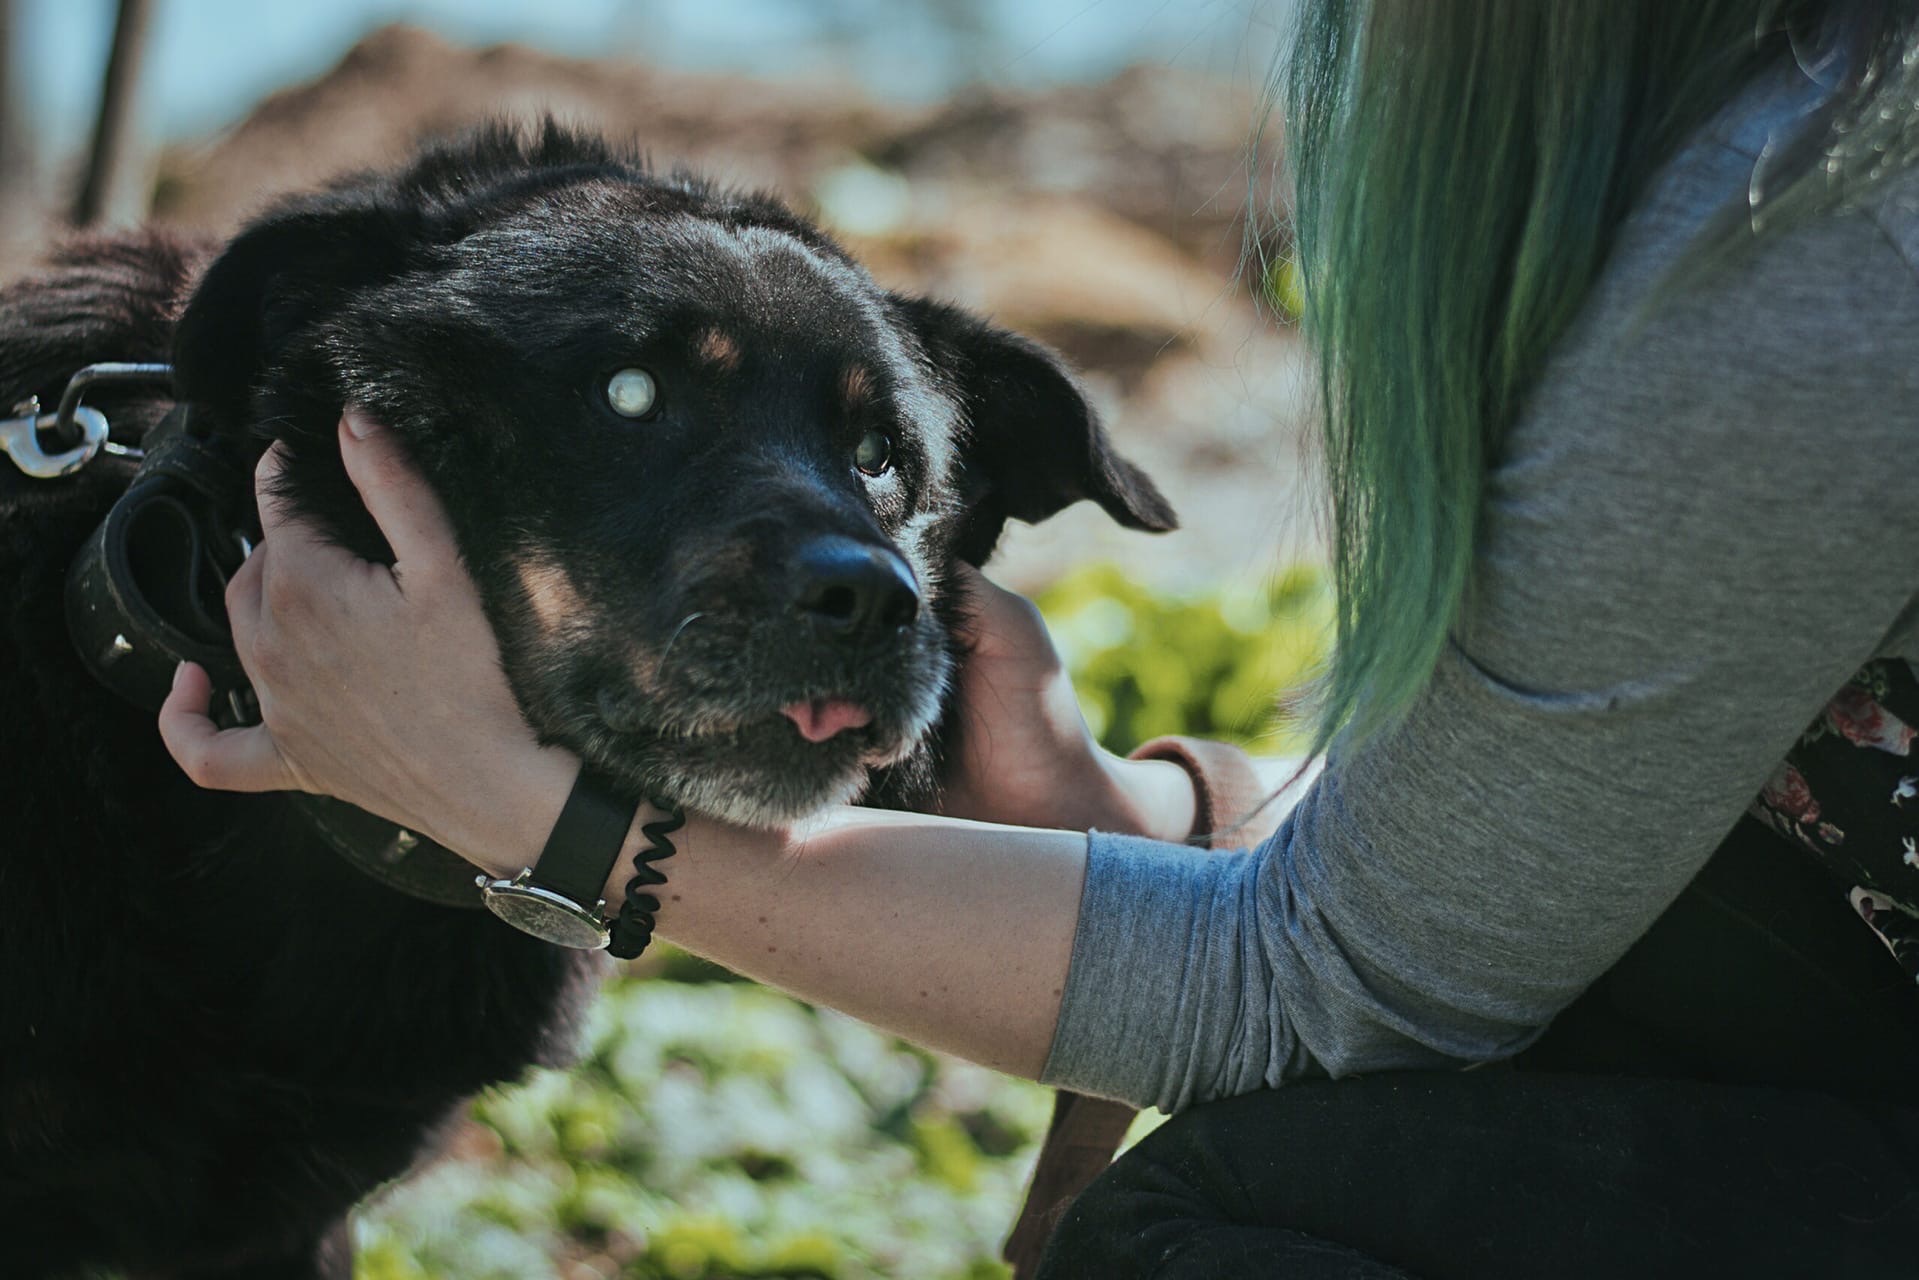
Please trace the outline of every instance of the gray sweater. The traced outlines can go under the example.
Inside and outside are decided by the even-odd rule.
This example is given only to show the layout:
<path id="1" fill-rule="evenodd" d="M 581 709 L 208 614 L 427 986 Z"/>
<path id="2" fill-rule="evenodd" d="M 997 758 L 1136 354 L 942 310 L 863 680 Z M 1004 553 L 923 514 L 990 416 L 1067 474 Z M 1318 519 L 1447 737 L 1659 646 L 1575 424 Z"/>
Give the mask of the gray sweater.
<path id="1" fill-rule="evenodd" d="M 1675 296 L 1642 320 L 1635 307 L 1716 210 L 1744 193 L 1769 137 L 1783 141 L 1822 92 L 1792 66 L 1753 85 L 1666 170 L 1625 227 L 1601 279 L 1514 426 L 1491 483 L 1469 605 L 1437 670 L 1402 727 L 1351 752 L 1337 748 L 1274 838 L 1251 850 L 1216 854 L 1095 832 L 1062 1014 L 1043 1080 L 1169 1110 L 1307 1074 L 1455 1066 L 1513 1055 L 1633 943 L 1690 880 L 1823 704 L 1867 658 L 1919 652 L 1919 174 L 1901 178 L 1863 213 L 1834 214 L 1766 241 L 1741 268 Z"/>

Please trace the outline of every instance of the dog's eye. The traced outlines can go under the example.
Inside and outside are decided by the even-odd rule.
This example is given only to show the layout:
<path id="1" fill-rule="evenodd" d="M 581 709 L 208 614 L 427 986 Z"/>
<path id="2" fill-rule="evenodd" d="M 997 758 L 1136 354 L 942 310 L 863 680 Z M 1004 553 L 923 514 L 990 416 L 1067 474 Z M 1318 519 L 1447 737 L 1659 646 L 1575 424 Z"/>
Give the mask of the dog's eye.
<path id="1" fill-rule="evenodd" d="M 859 470 L 870 476 L 877 476 L 883 473 L 889 464 L 892 444 L 889 436 L 877 430 L 865 433 L 857 445 L 854 455 L 854 461 Z"/>
<path id="2" fill-rule="evenodd" d="M 651 415 L 658 403 L 658 390 L 655 378 L 645 369 L 629 367 L 616 372 L 608 379 L 605 389 L 605 398 L 610 408 L 620 416 L 631 419 L 641 419 Z"/>

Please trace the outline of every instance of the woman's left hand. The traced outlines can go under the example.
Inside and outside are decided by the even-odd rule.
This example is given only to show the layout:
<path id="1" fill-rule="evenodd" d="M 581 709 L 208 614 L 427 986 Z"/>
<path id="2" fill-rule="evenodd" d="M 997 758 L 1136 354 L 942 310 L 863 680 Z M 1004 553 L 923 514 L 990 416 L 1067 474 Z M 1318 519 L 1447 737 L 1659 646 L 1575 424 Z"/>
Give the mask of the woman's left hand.
<path id="1" fill-rule="evenodd" d="M 1191 780 L 1179 766 L 1162 761 L 1135 761 L 1112 755 L 1096 743 L 1081 711 L 1073 685 L 1038 609 L 1026 598 L 997 586 L 973 568 L 961 564 L 955 572 L 972 610 L 966 625 L 967 652 L 959 676 L 955 720 L 947 729 L 953 742 L 940 806 L 944 814 L 1009 825 L 1076 830 L 1098 828 L 1183 840 L 1192 826 L 1194 800 Z"/>

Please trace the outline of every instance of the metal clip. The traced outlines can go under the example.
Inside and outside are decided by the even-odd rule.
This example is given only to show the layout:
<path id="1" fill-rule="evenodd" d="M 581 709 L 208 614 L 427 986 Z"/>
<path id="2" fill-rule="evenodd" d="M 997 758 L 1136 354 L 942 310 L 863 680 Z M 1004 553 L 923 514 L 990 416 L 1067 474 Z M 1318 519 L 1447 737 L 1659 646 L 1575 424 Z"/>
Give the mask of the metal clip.
<path id="1" fill-rule="evenodd" d="M 39 432 L 57 432 L 63 425 L 60 412 L 40 413 L 37 396 L 13 407 L 14 417 L 0 422 L 0 450 L 6 453 L 21 472 L 36 479 L 51 479 L 69 475 L 83 467 L 99 453 L 107 441 L 109 429 L 105 415 L 98 410 L 83 406 L 74 407 L 66 420 L 80 432 L 80 445 L 62 452 L 49 454 L 41 447 Z"/>
<path id="2" fill-rule="evenodd" d="M 26 476 L 42 479 L 60 478 L 81 469 L 102 451 L 136 460 L 143 456 L 140 450 L 109 442 L 109 424 L 104 414 L 79 402 L 91 386 L 171 382 L 171 365 L 154 363 L 103 362 L 83 367 L 71 377 L 55 413 L 41 413 L 37 395 L 13 406 L 13 417 L 0 422 L 0 448 Z M 79 441 L 76 445 L 56 454 L 47 454 L 38 437 L 42 431 L 57 441 Z"/>

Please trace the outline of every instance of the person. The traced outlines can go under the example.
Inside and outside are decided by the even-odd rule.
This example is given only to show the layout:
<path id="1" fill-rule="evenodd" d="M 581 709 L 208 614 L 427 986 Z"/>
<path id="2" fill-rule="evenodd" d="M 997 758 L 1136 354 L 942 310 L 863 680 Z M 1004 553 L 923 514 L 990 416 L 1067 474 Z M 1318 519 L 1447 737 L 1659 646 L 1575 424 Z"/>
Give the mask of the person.
<path id="1" fill-rule="evenodd" d="M 1304 0 L 1286 105 L 1307 333 L 1320 357 L 1338 643 L 1321 691 L 1318 776 L 1294 789 L 1276 831 L 1239 853 L 1198 855 L 1185 844 L 1206 797 L 1178 762 L 1116 759 L 1091 741 L 1036 611 L 985 581 L 959 702 L 970 729 L 937 816 L 840 809 L 793 830 L 744 830 L 690 814 L 657 918 L 661 936 L 764 981 L 1001 1070 L 1175 1113 L 1077 1202 L 1048 1250 L 1048 1276 L 1910 1275 L 1919 1226 L 1919 1118 L 1906 1083 L 1919 1059 L 1911 977 L 1889 958 L 1919 872 L 1801 792 L 1789 756 L 1819 739 L 1853 749 L 1840 769 L 1902 767 L 1912 741 L 1885 676 L 1919 655 L 1919 180 L 1919 18 L 1906 0 Z M 340 443 L 350 472 L 397 554 L 392 568 L 358 562 L 287 521 L 261 486 L 265 541 L 228 593 L 236 640 L 265 723 L 221 732 L 206 718 L 206 675 L 183 667 L 160 723 L 174 757 L 203 786 L 328 792 L 434 837 L 495 875 L 512 875 L 539 851 L 580 765 L 526 729 L 444 522 L 391 432 L 348 409 Z M 1723 845 L 1762 791 L 1763 838 Z"/>

